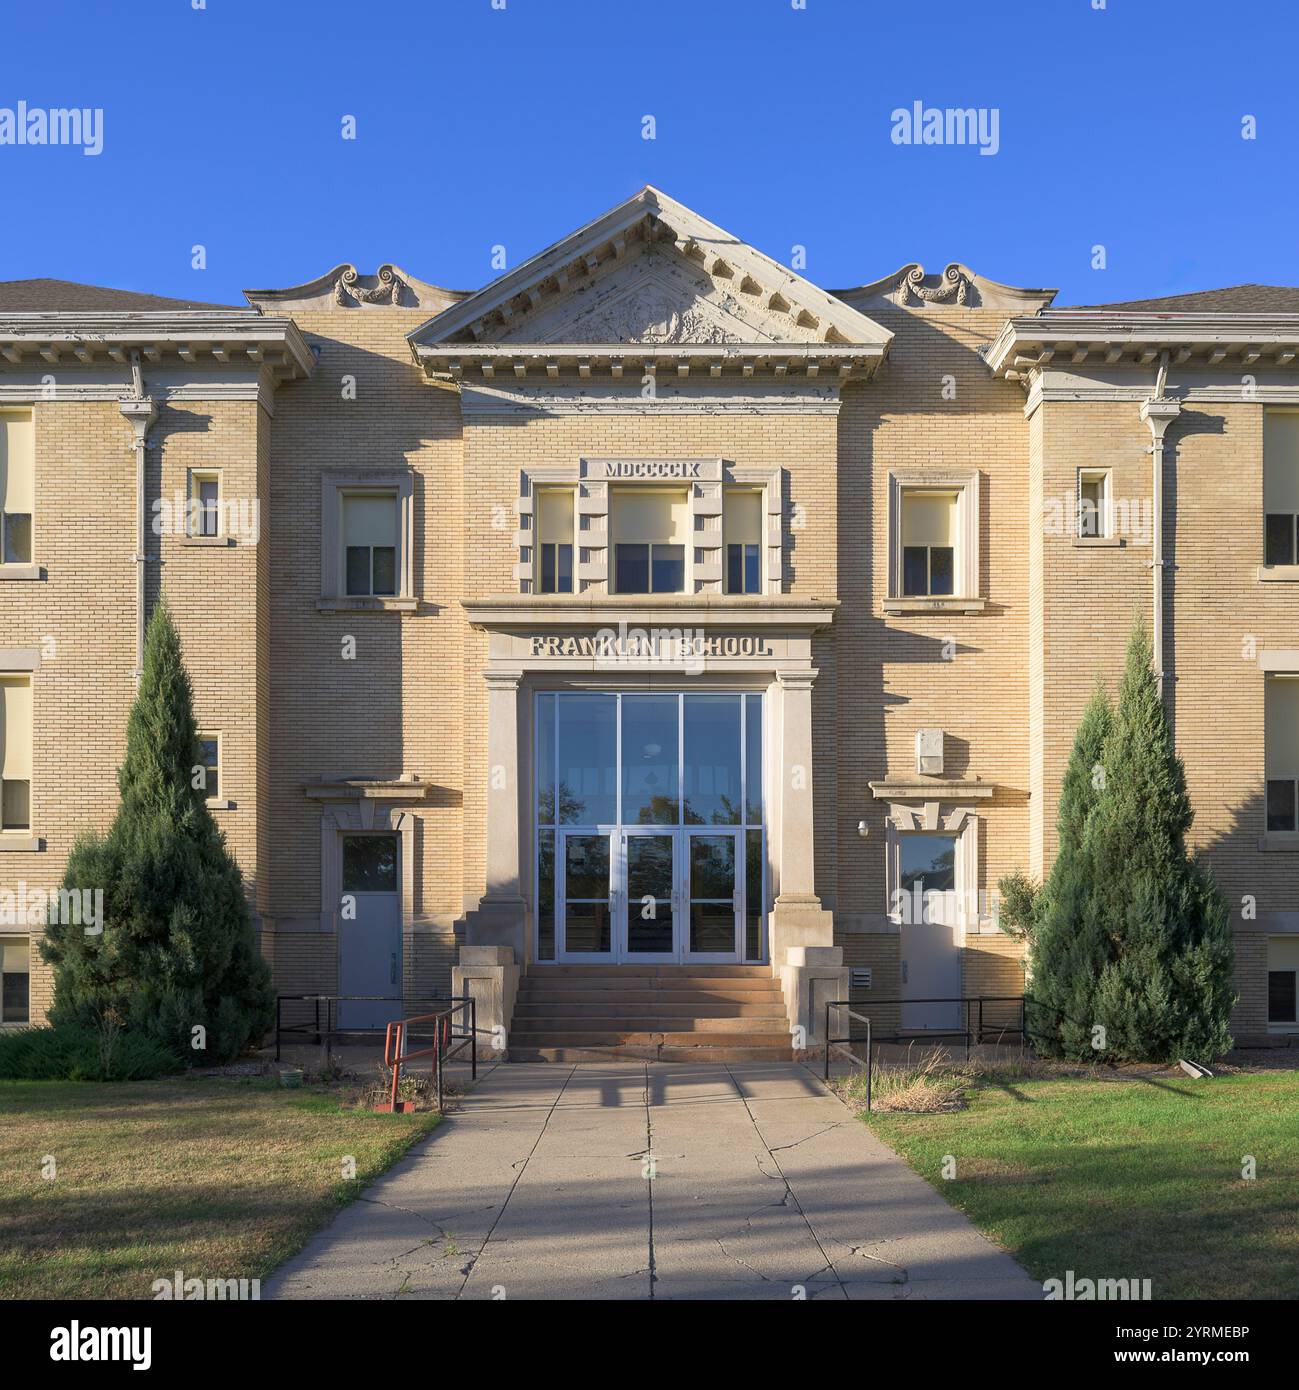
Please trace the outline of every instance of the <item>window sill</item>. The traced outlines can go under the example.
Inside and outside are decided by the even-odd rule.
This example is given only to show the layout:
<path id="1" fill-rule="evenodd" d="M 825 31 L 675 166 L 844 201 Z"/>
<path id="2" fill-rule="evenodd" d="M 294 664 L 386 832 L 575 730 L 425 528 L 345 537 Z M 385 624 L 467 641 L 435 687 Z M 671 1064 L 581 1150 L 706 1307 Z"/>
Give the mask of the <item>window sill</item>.
<path id="1" fill-rule="evenodd" d="M 404 613 L 417 611 L 419 603 L 417 598 L 404 596 L 382 597 L 342 597 L 320 598 L 317 602 L 317 611 L 324 613 L 372 613 L 393 612 Z"/>
<path id="2" fill-rule="evenodd" d="M 1073 537 L 1072 544 L 1077 548 L 1119 548 L 1124 546 L 1124 540 L 1120 537 Z"/>
<path id="3" fill-rule="evenodd" d="M 37 564 L 8 563 L 0 565 L 0 581 L 6 580 L 29 581 L 40 580 L 42 576 L 41 566 Z"/>
<path id="4" fill-rule="evenodd" d="M 891 597 L 883 599 L 883 611 L 888 614 L 961 613 L 969 614 L 984 612 L 988 602 L 982 598 L 964 598 L 948 596 L 936 597 L 910 597 Z"/>
<path id="5" fill-rule="evenodd" d="M 186 536 L 181 539 L 181 546 L 205 548 L 233 548 L 235 544 L 233 537 L 223 536 L 210 537 L 206 536 Z"/>
<path id="6" fill-rule="evenodd" d="M 35 837 L 23 832 L 4 831 L 0 833 L 0 852 L 39 852 L 42 848 L 42 842 L 39 837 Z"/>
<path id="7" fill-rule="evenodd" d="M 1299 582 L 1299 565 L 1274 565 L 1272 566 L 1259 566 L 1256 574 L 1260 582 Z"/>
<path id="8" fill-rule="evenodd" d="M 207 798 L 205 804 L 209 810 L 231 810 L 235 808 L 235 804 L 232 800 L 225 798 Z"/>
<path id="9" fill-rule="evenodd" d="M 1267 832 L 1258 840 L 1258 847 L 1261 852 L 1280 852 L 1299 853 L 1299 832 Z"/>

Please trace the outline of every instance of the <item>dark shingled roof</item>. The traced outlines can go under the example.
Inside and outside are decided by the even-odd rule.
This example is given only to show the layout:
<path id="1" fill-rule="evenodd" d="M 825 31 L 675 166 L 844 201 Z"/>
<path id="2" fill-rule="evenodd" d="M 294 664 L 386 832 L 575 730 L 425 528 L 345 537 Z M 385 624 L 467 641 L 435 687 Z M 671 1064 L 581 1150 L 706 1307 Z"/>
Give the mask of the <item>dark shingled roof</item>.
<path id="1" fill-rule="evenodd" d="M 1160 313 L 1299 313 L 1299 287 L 1252 284 L 1234 286 L 1149 299 L 1090 305 L 1067 306 L 1082 309 Z"/>
<path id="2" fill-rule="evenodd" d="M 0 281 L 0 312 L 24 313 L 55 312 L 111 312 L 226 309 L 247 307 L 171 298 L 50 278 Z"/>

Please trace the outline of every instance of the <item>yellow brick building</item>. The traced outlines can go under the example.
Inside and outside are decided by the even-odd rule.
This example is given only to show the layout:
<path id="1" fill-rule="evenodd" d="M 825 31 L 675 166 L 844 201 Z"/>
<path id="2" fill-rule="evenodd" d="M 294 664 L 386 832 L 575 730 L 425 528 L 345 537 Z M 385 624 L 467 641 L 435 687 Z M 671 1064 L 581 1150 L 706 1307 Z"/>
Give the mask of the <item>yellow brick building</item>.
<path id="1" fill-rule="evenodd" d="M 1049 290 L 1012 289 L 956 263 L 934 276 L 913 265 L 853 290 L 825 291 L 650 187 L 475 293 L 441 289 L 391 265 L 369 276 L 346 264 L 293 289 L 248 291 L 246 308 L 191 304 L 49 280 L 0 284 L 0 928 L 6 1024 L 41 1019 L 52 990 L 21 907 L 57 882 L 77 832 L 111 821 L 144 620 L 159 591 L 170 598 L 192 673 L 213 811 L 240 863 L 280 992 L 345 996 L 343 1024 L 370 1027 L 422 1001 L 468 990 L 514 1055 L 749 1055 L 817 1041 L 828 1001 L 852 998 L 890 1029 L 958 1027 L 958 1006 L 919 1001 L 1021 993 L 1020 952 L 996 924 L 995 883 L 1011 869 L 1049 869 L 1060 780 L 1079 716 L 1098 674 L 1115 684 L 1134 610 L 1153 622 L 1164 691 L 1197 815 L 1192 837 L 1216 870 L 1236 922 L 1238 1037 L 1263 1041 L 1299 1032 L 1299 291 L 1252 285 L 1172 300 L 1058 309 Z"/>

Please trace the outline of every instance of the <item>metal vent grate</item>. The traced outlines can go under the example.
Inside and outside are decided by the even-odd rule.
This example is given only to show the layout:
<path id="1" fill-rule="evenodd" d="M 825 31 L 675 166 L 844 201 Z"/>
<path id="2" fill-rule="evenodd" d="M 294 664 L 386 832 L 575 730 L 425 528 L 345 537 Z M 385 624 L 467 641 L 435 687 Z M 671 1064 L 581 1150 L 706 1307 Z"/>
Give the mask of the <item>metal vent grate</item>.
<path id="1" fill-rule="evenodd" d="M 850 986 L 855 989 L 870 989 L 872 985 L 872 968 L 867 967 L 863 968 L 853 968 L 850 973 Z"/>

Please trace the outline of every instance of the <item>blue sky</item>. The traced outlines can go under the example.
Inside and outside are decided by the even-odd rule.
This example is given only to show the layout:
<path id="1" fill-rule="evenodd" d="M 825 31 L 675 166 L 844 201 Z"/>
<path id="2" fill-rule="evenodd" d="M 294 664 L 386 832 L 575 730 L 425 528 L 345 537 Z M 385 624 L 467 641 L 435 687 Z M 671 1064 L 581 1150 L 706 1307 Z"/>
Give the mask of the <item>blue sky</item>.
<path id="1" fill-rule="evenodd" d="M 1299 86 L 1294 71 L 1299 9 L 1275 0 L 1029 0 L 888 4 L 861 0 L 573 0 L 440 0 L 366 5 L 285 0 L 134 0 L 130 2 L 7 5 L 0 62 L 0 107 L 103 107 L 104 152 L 0 144 L 0 279 L 50 276 L 236 304 L 243 288 L 298 284 L 345 260 L 368 272 L 388 260 L 435 284 L 472 289 L 492 278 L 491 247 L 503 243 L 511 266 L 650 182 L 782 261 L 805 245 L 809 278 L 831 289 L 866 283 L 917 259 L 932 273 L 955 259 L 996 280 L 1060 288 L 1059 303 L 1099 302 L 1242 282 L 1299 283 Z M 891 111 L 919 101 L 930 107 L 997 108 L 1001 148 L 991 158 L 970 147 L 893 144 Z M 207 269 L 191 269 L 193 245 L 206 247 Z M 1095 244 L 1106 247 L 1106 269 L 1090 268 Z M 1242 117 L 1256 118 L 1257 139 L 1242 139 Z M 356 140 L 340 136 L 345 115 L 356 117 Z M 656 139 L 642 139 L 643 116 L 655 117 Z"/>

